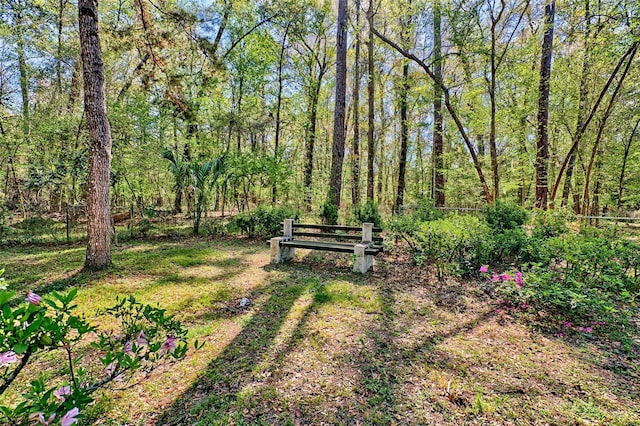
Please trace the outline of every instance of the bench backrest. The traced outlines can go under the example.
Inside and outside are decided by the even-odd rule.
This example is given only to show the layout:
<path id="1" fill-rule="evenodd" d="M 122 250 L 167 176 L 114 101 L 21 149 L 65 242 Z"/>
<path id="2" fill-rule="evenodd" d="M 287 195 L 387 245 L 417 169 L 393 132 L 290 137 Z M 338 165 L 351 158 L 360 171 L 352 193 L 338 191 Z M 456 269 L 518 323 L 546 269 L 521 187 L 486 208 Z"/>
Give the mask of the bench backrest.
<path id="1" fill-rule="evenodd" d="M 284 237 L 293 238 L 296 236 L 301 236 L 321 238 L 357 240 L 364 242 L 372 242 L 379 243 L 383 241 L 383 238 L 379 236 L 374 236 L 374 233 L 382 232 L 382 228 L 374 227 L 373 223 L 363 223 L 362 227 L 335 225 L 296 224 L 293 219 L 285 219 L 284 224 Z M 360 231 L 360 235 L 348 234 L 348 232 L 357 232 Z M 321 232 L 310 232 L 307 230 L 318 230 Z"/>

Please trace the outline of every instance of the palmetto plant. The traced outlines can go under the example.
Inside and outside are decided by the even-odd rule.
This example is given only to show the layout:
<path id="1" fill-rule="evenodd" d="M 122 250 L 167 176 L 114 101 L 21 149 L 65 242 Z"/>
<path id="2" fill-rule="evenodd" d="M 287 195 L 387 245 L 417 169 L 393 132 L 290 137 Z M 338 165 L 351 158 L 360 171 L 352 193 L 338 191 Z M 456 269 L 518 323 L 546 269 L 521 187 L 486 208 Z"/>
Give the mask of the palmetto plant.
<path id="1" fill-rule="evenodd" d="M 195 161 L 190 163 L 188 168 L 189 172 L 190 182 L 196 196 L 195 212 L 194 217 L 194 225 L 193 229 L 194 235 L 198 235 L 201 218 L 208 205 L 209 195 L 225 172 L 225 155 L 200 163 Z"/>
<path id="2" fill-rule="evenodd" d="M 169 171 L 173 174 L 174 180 L 173 190 L 175 191 L 174 213 L 182 213 L 182 197 L 183 193 L 187 188 L 189 184 L 189 163 L 183 160 L 183 158 L 177 153 L 168 149 L 165 149 L 162 154 L 163 158 L 169 161 Z"/>

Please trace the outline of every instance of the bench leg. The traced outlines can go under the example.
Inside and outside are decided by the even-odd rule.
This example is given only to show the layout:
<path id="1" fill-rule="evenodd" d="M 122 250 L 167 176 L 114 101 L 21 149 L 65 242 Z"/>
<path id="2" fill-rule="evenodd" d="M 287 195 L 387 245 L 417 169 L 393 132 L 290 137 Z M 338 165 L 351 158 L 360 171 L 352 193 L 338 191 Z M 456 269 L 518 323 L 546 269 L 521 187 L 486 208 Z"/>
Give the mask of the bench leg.
<path id="1" fill-rule="evenodd" d="M 279 237 L 275 237 L 270 239 L 270 249 L 271 263 L 282 263 L 291 259 L 295 256 L 295 247 L 284 247 L 280 245 L 280 241 L 287 240 L 287 238 Z"/>
<path id="2" fill-rule="evenodd" d="M 353 267 L 354 272 L 366 273 L 373 264 L 373 255 L 369 255 L 365 254 L 365 249 L 369 246 L 362 244 L 358 244 L 354 246 L 355 261 Z"/>

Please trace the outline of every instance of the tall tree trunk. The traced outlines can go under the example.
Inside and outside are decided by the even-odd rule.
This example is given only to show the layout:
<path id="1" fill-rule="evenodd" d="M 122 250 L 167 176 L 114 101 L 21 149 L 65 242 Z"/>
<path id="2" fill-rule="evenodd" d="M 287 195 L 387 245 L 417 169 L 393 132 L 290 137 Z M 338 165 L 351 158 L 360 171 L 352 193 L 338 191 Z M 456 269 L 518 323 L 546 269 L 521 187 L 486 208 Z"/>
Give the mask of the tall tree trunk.
<path id="1" fill-rule="evenodd" d="M 549 93 L 554 24 L 555 0 L 551 0 L 545 7 L 545 29 L 543 41 L 540 74 L 538 108 L 538 132 L 536 158 L 536 188 L 535 207 L 547 210 L 548 184 L 548 173 L 549 151 L 548 128 L 549 98 Z"/>
<path id="2" fill-rule="evenodd" d="M 499 167 L 497 154 L 496 137 L 496 76 L 497 68 L 496 59 L 497 25 L 500 20 L 504 10 L 504 2 L 497 17 L 494 17 L 493 8 L 490 9 L 491 21 L 491 40 L 490 63 L 489 95 L 490 103 L 490 114 L 489 145 L 490 156 L 493 184 L 493 197 L 494 201 L 498 199 L 499 195 Z"/>
<path id="3" fill-rule="evenodd" d="M 374 77 L 374 47 L 373 14 L 374 0 L 370 0 L 367 12 L 367 17 L 369 29 L 368 52 L 368 71 L 367 75 L 368 105 L 368 120 L 367 143 L 367 150 L 368 154 L 367 161 L 367 199 L 373 202 L 374 196 L 374 158 L 375 154 L 374 133 L 375 112 L 374 107 L 375 86 Z"/>
<path id="4" fill-rule="evenodd" d="M 409 62 L 405 59 L 403 69 L 400 98 L 400 112 L 401 144 L 399 162 L 397 189 L 397 194 L 394 207 L 394 213 L 400 213 L 400 209 L 403 204 L 405 188 L 405 181 L 408 145 L 408 123 L 407 118 L 408 102 L 409 80 L 408 82 L 409 70 Z"/>
<path id="5" fill-rule="evenodd" d="M 359 124 L 360 94 L 360 79 L 361 81 L 360 69 L 360 0 L 356 0 L 355 4 L 356 14 L 355 52 L 354 65 L 354 83 L 353 91 L 354 125 L 352 147 L 352 203 L 354 206 L 359 204 L 360 200 L 360 128 Z"/>
<path id="6" fill-rule="evenodd" d="M 608 118 L 612 112 L 615 101 L 627 75 L 637 51 L 637 47 L 631 52 L 624 70 L 609 101 L 607 108 L 601 120 L 593 147 L 591 156 L 585 176 L 584 188 L 582 202 L 582 213 L 585 214 L 588 210 L 590 199 L 589 189 L 590 183 L 590 179 L 594 164 L 598 155 L 601 151 L 599 148 L 600 143 Z"/>
<path id="7" fill-rule="evenodd" d="M 280 118 L 281 114 L 283 80 L 283 73 L 284 57 L 286 50 L 286 42 L 290 24 L 287 24 L 282 40 L 279 62 L 278 73 L 278 90 L 276 111 L 275 124 L 274 158 L 277 165 L 279 155 L 279 146 L 281 122 Z M 272 203 L 275 205 L 277 193 L 277 182 L 272 182 Z"/>
<path id="8" fill-rule="evenodd" d="M 309 90 L 309 113 L 306 138 L 305 158 L 306 156 L 304 175 L 304 183 L 305 191 L 309 192 L 305 194 L 307 210 L 311 212 L 312 200 L 312 179 L 313 171 L 314 149 L 316 137 L 317 119 L 317 112 L 321 86 L 323 77 L 326 71 L 326 61 L 323 61 L 320 65 L 318 76 L 313 82 Z"/>
<path id="9" fill-rule="evenodd" d="M 59 0 L 58 8 L 57 25 L 57 36 L 56 59 L 56 88 L 57 92 L 56 95 L 60 95 L 62 92 L 62 48 L 63 42 L 62 38 L 63 34 L 63 21 L 64 11 L 66 4 L 66 0 Z"/>
<path id="10" fill-rule="evenodd" d="M 589 88 L 587 81 L 590 63 L 590 22 L 591 18 L 590 11 L 590 0 L 585 0 L 585 25 L 583 55 L 583 64 L 580 82 L 579 103 L 578 107 L 575 134 L 578 134 L 584 122 L 587 102 L 589 93 Z M 570 155 L 567 167 L 566 176 L 563 188 L 561 206 L 568 206 L 568 200 L 572 187 L 572 179 L 576 161 L 577 153 L 574 152 Z"/>
<path id="11" fill-rule="evenodd" d="M 17 57 L 18 61 L 19 77 L 22 101 L 22 119 L 23 135 L 26 141 L 30 132 L 30 112 L 28 86 L 28 73 L 24 49 L 24 42 L 23 33 L 24 29 L 23 24 L 23 12 L 22 5 L 15 4 L 14 7 L 14 13 L 16 37 Z"/>
<path id="12" fill-rule="evenodd" d="M 89 170 L 87 180 L 87 218 L 88 240 L 84 270 L 90 270 L 102 269 L 111 265 L 110 237 L 111 233 L 111 213 L 109 199 L 112 142 L 106 107 L 104 72 L 99 36 L 98 19 L 98 7 L 97 0 L 79 0 L 78 6 L 79 12 L 79 29 L 84 81 L 84 100 L 89 132 L 90 148 Z"/>
<path id="13" fill-rule="evenodd" d="M 436 83 L 434 86 L 434 104 L 433 102 L 434 114 L 433 147 L 433 194 L 436 207 L 444 207 L 445 203 L 445 185 L 444 172 L 443 149 L 444 145 L 443 136 L 442 91 L 440 85 Z M 442 81 L 442 74 L 443 70 L 442 59 L 441 13 L 441 9 L 440 0 L 436 0 L 434 4 L 434 74 L 437 80 Z"/>
<path id="14" fill-rule="evenodd" d="M 346 84 L 347 70 L 346 63 L 347 41 L 347 0 L 339 0 L 338 7 L 338 19 L 336 51 L 336 84 L 333 137 L 331 169 L 329 186 L 328 201 L 339 208 L 341 199 L 342 179 L 342 169 L 344 157 L 345 131 L 346 89 Z"/>
<path id="15" fill-rule="evenodd" d="M 617 209 L 620 210 L 622 206 L 622 197 L 623 193 L 625 172 L 632 142 L 637 130 L 640 125 L 640 118 L 636 123 L 626 144 L 625 143 L 625 147 L 619 180 L 618 190 Z"/>

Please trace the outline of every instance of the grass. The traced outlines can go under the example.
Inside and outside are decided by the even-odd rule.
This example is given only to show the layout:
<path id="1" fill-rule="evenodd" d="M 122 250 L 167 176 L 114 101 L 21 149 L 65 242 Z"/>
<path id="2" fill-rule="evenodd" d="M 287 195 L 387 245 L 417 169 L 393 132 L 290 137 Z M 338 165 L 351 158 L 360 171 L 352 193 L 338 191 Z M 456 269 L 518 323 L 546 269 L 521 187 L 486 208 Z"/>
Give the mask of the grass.
<path id="1" fill-rule="evenodd" d="M 246 425 L 297 424 L 571 424 L 640 425 L 640 384 L 636 353 L 617 352 L 615 343 L 605 348 L 595 340 L 567 340 L 540 333 L 503 312 L 498 312 L 492 301 L 474 283 L 455 280 L 437 281 L 431 269 L 414 267 L 410 259 L 394 253 L 384 254 L 373 271 L 364 277 L 350 272 L 350 257 L 333 254 L 300 252 L 293 264 L 270 267 L 268 248 L 261 242 L 229 239 L 215 240 L 183 237 L 125 241 L 113 251 L 114 269 L 94 275 L 80 273 L 85 248 L 76 244 L 10 248 L 0 251 L 0 267 L 5 267 L 8 286 L 23 293 L 32 288 L 42 293 L 76 286 L 79 290 L 78 306 L 91 322 L 102 327 L 110 326 L 95 312 L 112 304 L 117 295 L 134 295 L 142 302 L 160 304 L 189 327 L 190 337 L 207 341 L 206 346 L 171 368 L 159 369 L 132 389 L 104 391 L 87 413 L 87 423 L 144 425 L 161 424 Z M 57 354 L 42 355 L 25 375 L 40 373 L 53 377 L 59 370 Z M 4 402 L 14 402 L 25 383 L 19 383 L 3 396 Z M 245 296 L 252 302 L 248 308 L 239 308 L 239 300 Z"/>

